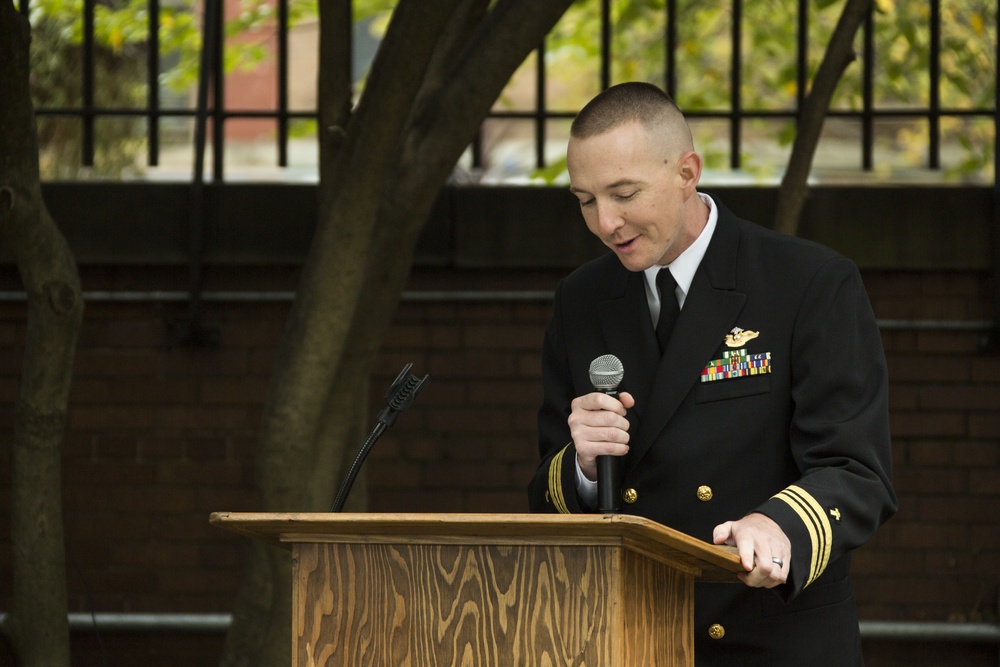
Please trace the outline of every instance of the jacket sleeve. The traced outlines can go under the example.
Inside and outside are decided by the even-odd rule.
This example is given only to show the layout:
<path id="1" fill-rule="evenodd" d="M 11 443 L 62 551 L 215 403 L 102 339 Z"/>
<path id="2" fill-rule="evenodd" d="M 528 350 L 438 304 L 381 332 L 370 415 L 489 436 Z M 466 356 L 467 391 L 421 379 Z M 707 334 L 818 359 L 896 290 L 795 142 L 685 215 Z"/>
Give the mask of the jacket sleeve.
<path id="1" fill-rule="evenodd" d="M 587 511 L 580 502 L 576 489 L 576 452 L 570 436 L 568 421 L 572 401 L 576 396 L 570 372 L 566 346 L 563 342 L 563 321 L 561 317 L 562 289 L 561 283 L 557 288 L 554 301 L 553 316 L 546 330 L 542 351 L 542 371 L 543 401 L 538 414 L 538 427 L 540 464 L 529 484 L 529 507 L 532 512 L 549 513 L 578 513 Z"/>
<path id="2" fill-rule="evenodd" d="M 864 543 L 896 510 L 896 499 L 891 483 L 891 449 L 888 410 L 888 379 L 881 337 L 857 268 L 846 258 L 838 257 L 825 262 L 813 276 L 796 318 L 792 344 L 791 398 L 793 406 L 789 432 L 792 454 L 802 476 L 756 509 L 777 522 L 792 542 L 792 561 L 785 596 L 792 597 L 821 577 L 828 565 Z"/>

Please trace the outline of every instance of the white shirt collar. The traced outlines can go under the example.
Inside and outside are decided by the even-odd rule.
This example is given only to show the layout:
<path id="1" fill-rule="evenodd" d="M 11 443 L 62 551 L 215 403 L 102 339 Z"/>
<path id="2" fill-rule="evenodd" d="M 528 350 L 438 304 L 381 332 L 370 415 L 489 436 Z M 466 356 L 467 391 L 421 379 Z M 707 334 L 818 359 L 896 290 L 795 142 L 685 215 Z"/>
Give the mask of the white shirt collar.
<path id="1" fill-rule="evenodd" d="M 677 284 L 676 293 L 679 305 L 682 309 L 695 274 L 707 250 L 717 224 L 718 216 L 718 209 L 711 197 L 702 193 L 697 193 L 703 202 L 709 207 L 710 211 L 707 223 L 695 241 L 672 262 L 664 267 L 669 269 Z M 660 303 L 658 292 L 655 281 L 657 272 L 664 266 L 655 264 L 644 271 L 647 291 L 647 297 L 653 322 L 657 321 L 659 315 Z"/>

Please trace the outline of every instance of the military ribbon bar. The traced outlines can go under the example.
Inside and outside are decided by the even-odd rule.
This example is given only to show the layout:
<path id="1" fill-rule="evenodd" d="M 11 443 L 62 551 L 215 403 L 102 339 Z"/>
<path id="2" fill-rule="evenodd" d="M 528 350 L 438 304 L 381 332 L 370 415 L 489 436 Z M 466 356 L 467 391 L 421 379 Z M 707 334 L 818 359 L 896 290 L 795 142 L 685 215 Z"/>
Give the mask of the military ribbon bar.
<path id="1" fill-rule="evenodd" d="M 748 354 L 745 349 L 725 351 L 723 358 L 710 361 L 706 365 L 701 374 L 701 381 L 705 382 L 771 373 L 770 357 L 772 353 Z"/>

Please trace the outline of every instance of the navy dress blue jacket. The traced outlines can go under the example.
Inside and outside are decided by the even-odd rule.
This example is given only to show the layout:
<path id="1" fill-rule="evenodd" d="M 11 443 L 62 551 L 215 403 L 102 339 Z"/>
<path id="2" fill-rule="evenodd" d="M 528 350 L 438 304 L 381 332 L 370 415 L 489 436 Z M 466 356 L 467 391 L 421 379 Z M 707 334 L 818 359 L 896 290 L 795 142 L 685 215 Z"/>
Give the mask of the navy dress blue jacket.
<path id="1" fill-rule="evenodd" d="M 758 511 L 774 519 L 792 542 L 789 582 L 775 589 L 752 589 L 740 583 L 695 584 L 695 652 L 697 665 L 862 665 L 857 617 L 849 571 L 851 551 L 866 542 L 897 509 L 892 487 L 886 368 L 880 335 L 856 265 L 824 246 L 777 233 L 736 217 L 719 203 L 718 225 L 696 274 L 666 350 L 660 355 L 646 300 L 643 274 L 630 272 L 610 253 L 578 268 L 559 284 L 543 348 L 543 403 L 538 416 L 541 462 L 529 486 L 530 507 L 535 512 L 587 512 L 576 494 L 574 452 L 567 424 L 571 400 L 592 390 L 588 375 L 591 360 L 610 353 L 622 360 L 626 374 L 619 388 L 636 397 L 630 413 L 630 450 L 620 463 L 625 513 L 643 516 L 711 543 L 714 526 Z"/>

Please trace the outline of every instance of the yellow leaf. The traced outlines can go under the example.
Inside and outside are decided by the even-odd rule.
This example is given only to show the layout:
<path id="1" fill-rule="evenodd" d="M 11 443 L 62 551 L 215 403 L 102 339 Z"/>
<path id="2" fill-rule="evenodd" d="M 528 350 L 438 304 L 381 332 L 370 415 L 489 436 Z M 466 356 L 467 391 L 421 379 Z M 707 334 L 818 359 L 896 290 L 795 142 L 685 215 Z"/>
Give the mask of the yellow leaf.
<path id="1" fill-rule="evenodd" d="M 977 36 L 982 36 L 984 31 L 984 22 L 982 14 L 978 12 L 973 12 L 970 18 L 971 25 L 972 29 Z"/>

